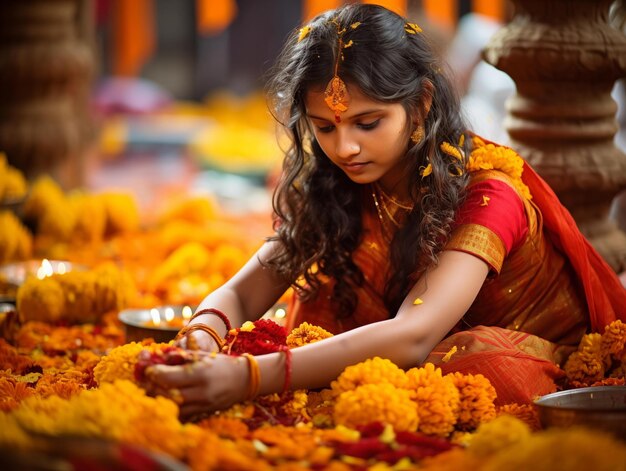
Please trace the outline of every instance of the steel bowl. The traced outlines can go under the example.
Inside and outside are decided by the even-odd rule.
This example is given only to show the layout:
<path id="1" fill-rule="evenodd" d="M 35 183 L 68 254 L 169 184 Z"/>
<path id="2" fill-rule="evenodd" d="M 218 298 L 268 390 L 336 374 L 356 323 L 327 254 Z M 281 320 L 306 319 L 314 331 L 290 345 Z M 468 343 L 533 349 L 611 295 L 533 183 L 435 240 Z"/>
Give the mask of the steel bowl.
<path id="1" fill-rule="evenodd" d="M 118 318 L 124 326 L 126 339 L 127 342 L 135 341 L 139 342 L 145 339 L 151 338 L 156 342 L 168 342 L 174 339 L 179 330 L 182 328 L 182 322 L 183 318 L 182 313 L 184 306 L 160 306 L 150 309 L 127 309 L 123 310 L 118 314 Z M 165 314 L 167 309 L 172 309 L 174 313 L 174 319 L 180 323 L 180 325 L 170 325 L 165 320 Z M 162 322 L 158 326 L 154 325 L 151 311 L 155 310 Z"/>
<path id="2" fill-rule="evenodd" d="M 585 426 L 606 431 L 621 439 L 626 441 L 626 386 L 597 386 L 561 391 L 543 396 L 535 401 L 542 426 L 547 427 L 558 427 Z"/>

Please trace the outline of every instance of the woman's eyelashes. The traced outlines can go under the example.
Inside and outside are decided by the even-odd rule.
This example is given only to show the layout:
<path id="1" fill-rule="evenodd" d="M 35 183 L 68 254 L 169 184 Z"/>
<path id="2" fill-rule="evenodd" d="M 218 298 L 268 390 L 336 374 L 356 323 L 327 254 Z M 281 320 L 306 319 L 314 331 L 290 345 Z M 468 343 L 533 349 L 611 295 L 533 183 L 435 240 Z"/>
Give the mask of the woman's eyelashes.
<path id="1" fill-rule="evenodd" d="M 371 130 L 377 127 L 380 122 L 380 118 L 371 122 L 365 123 L 356 123 L 357 127 L 363 130 Z M 333 131 L 335 127 L 334 125 L 330 125 L 326 126 L 317 126 L 317 130 L 322 133 L 328 133 Z"/>

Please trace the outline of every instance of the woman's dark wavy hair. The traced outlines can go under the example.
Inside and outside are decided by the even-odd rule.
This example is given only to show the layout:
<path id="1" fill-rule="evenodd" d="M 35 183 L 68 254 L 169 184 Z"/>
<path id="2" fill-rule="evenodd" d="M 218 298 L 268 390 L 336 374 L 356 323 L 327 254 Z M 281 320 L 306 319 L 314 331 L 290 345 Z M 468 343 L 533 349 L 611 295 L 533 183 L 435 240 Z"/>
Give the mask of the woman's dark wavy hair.
<path id="1" fill-rule="evenodd" d="M 458 97 L 423 34 L 412 34 L 405 29 L 407 20 L 379 5 L 350 4 L 318 16 L 310 22 L 308 35 L 299 41 L 299 30 L 291 34 L 268 79 L 268 94 L 271 110 L 290 138 L 290 146 L 284 160 L 282 176 L 274 194 L 273 203 L 276 216 L 275 235 L 268 240 L 279 241 L 277 252 L 265 263 L 288 281 L 297 280 L 291 284 L 305 301 L 317 296 L 322 277 L 331 277 L 335 282 L 332 298 L 337 304 L 339 318 L 353 314 L 357 301 L 355 288 L 363 284 L 364 278 L 351 256 L 362 240 L 362 208 L 369 202 L 370 191 L 353 182 L 330 161 L 314 138 L 306 117 L 305 98 L 306 91 L 323 89 L 332 77 L 337 54 L 342 53 L 338 74 L 346 83 L 357 87 L 370 99 L 382 102 L 402 104 L 408 115 L 420 114 L 424 119 L 425 139 L 410 148 L 409 136 L 412 130 L 407 128 L 406 174 L 411 175 L 410 192 L 415 205 L 402 229 L 398 230 L 391 244 L 391 270 L 384 295 L 386 305 L 392 317 L 417 278 L 438 263 L 438 254 L 448 239 L 454 215 L 462 199 L 468 177 L 462 172 L 465 163 L 441 151 L 440 144 L 446 141 L 457 147 L 466 128 L 462 119 Z M 351 47 L 338 51 L 337 23 L 346 29 L 343 38 L 344 44 L 352 41 Z M 422 100 L 432 89 L 432 106 L 425 117 Z M 431 175 L 422 178 L 419 173 L 430 161 L 433 170 Z M 468 155 L 470 140 L 465 138 L 464 155 Z M 408 127 L 413 120 L 407 119 Z"/>

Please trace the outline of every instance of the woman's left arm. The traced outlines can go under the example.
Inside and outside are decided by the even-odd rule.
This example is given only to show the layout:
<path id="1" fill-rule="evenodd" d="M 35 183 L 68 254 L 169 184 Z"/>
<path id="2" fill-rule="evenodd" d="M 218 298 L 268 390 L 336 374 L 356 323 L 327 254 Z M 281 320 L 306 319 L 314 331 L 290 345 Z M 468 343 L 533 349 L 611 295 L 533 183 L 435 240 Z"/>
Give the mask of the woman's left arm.
<path id="1" fill-rule="evenodd" d="M 420 364 L 434 348 L 457 323 L 470 307 L 486 279 L 489 269 L 487 263 L 472 255 L 458 251 L 443 251 L 438 265 L 422 277 L 411 290 L 394 318 L 362 327 L 291 351 L 292 370 L 290 388 L 295 389 L 308 389 L 328 386 L 346 367 L 376 356 L 389 359 L 402 368 L 408 368 Z M 220 410 L 244 399 L 249 379 L 247 361 L 244 357 L 234 358 L 219 354 L 216 358 L 208 358 L 193 367 L 159 365 L 153 368 L 151 379 L 165 390 L 176 388 L 176 395 L 181 394 L 181 415 L 188 416 L 204 411 Z M 273 353 L 256 357 L 260 371 L 260 385 L 259 394 L 263 395 L 282 391 L 285 380 L 285 353 Z M 421 303 L 415 305 L 415 298 L 421 299 Z"/>

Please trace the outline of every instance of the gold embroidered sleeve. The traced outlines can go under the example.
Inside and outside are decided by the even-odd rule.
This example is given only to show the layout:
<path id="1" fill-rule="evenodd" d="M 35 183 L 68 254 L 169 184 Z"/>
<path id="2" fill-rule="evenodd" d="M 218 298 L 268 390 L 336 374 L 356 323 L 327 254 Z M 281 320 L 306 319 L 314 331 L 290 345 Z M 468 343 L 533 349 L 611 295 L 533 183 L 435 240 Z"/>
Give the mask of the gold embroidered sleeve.
<path id="1" fill-rule="evenodd" d="M 466 224 L 457 228 L 453 233 L 445 248 L 447 250 L 457 250 L 472 254 L 484 260 L 490 267 L 494 271 L 499 274 L 506 254 L 505 245 L 495 232 L 479 224 Z"/>

